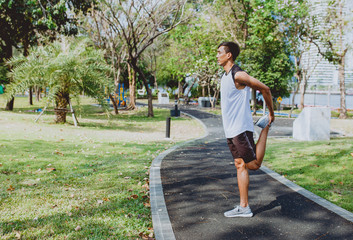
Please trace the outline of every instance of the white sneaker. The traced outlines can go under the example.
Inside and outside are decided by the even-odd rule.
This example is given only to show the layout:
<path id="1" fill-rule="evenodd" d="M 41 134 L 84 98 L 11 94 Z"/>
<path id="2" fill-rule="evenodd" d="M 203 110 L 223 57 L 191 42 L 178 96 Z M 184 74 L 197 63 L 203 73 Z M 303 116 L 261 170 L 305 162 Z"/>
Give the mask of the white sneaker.
<path id="1" fill-rule="evenodd" d="M 224 213 L 224 216 L 227 217 L 252 217 L 253 215 L 253 214 L 249 206 L 248 204 L 248 206 L 244 208 L 245 207 L 237 206 L 233 209 Z"/>
<path id="2" fill-rule="evenodd" d="M 256 121 L 254 125 L 259 127 L 261 128 L 265 128 L 269 123 L 269 115 L 267 114 L 263 116 Z"/>

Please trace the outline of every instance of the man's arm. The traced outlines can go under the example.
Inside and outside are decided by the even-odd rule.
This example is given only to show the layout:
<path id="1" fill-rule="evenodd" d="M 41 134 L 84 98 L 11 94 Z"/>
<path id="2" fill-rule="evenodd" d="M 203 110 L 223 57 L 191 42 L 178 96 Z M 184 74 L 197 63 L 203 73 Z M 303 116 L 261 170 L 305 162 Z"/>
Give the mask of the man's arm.
<path id="1" fill-rule="evenodd" d="M 252 77 L 245 72 L 241 71 L 242 72 L 237 72 L 234 76 L 234 82 L 239 84 L 248 86 L 254 89 L 255 90 L 259 90 L 261 93 L 269 110 L 269 124 L 270 124 L 275 120 L 273 106 L 272 95 L 269 87 L 264 84 L 258 80 L 256 78 Z"/>

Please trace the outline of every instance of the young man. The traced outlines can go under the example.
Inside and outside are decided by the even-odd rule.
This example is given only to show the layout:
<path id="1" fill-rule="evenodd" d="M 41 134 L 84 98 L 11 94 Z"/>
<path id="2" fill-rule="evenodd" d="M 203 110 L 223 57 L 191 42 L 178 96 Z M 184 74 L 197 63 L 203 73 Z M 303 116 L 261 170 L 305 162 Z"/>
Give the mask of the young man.
<path id="1" fill-rule="evenodd" d="M 270 126 L 275 119 L 274 115 L 272 97 L 269 87 L 262 83 L 258 80 L 250 76 L 238 66 L 233 63 L 239 54 L 240 50 L 238 45 L 233 42 L 223 42 L 218 46 L 217 56 L 218 64 L 224 68 L 225 72 L 221 79 L 221 104 L 223 125 L 229 148 L 233 156 L 237 174 L 238 185 L 240 196 L 240 205 L 231 210 L 224 213 L 225 217 L 252 217 L 253 215 L 248 203 L 248 197 L 249 175 L 248 170 L 256 170 L 260 168 L 265 154 L 266 142 Z M 259 119 L 255 125 L 260 126 L 262 130 L 256 145 L 254 144 L 253 133 L 254 130 L 249 101 L 250 97 L 250 89 L 259 90 L 262 94 L 269 110 L 269 114 Z"/>

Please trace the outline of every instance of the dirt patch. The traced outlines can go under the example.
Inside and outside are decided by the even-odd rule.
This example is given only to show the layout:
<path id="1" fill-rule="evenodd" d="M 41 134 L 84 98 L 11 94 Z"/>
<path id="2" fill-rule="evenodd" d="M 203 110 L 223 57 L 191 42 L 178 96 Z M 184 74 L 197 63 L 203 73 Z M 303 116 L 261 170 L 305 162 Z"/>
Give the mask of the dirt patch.
<path id="1" fill-rule="evenodd" d="M 75 127 L 71 125 L 44 124 L 40 123 L 34 123 L 34 116 L 20 116 L 20 114 L 14 114 L 3 112 L 0 118 L 0 131 L 7 139 L 40 139 L 61 140 L 61 139 L 77 141 L 88 141 L 131 142 L 135 142 L 142 143 L 160 141 L 167 141 L 178 142 L 197 138 L 203 136 L 205 131 L 199 122 L 187 116 L 182 115 L 183 120 L 172 120 L 171 123 L 170 138 L 166 139 L 166 122 L 138 122 L 134 123 L 124 122 L 118 122 L 119 126 L 105 129 L 90 127 Z M 98 120 L 90 120 L 92 125 L 98 124 Z"/>

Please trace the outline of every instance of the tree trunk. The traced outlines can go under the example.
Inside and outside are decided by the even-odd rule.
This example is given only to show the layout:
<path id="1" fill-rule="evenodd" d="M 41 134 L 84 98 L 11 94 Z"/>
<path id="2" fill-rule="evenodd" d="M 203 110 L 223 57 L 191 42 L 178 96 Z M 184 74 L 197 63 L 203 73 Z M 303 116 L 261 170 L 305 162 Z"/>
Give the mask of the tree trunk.
<path id="1" fill-rule="evenodd" d="M 209 94 L 211 106 L 213 109 L 217 106 L 216 105 L 218 97 L 219 91 L 218 89 L 214 89 L 213 97 L 211 97 L 211 94 Z"/>
<path id="2" fill-rule="evenodd" d="M 295 104 L 294 104 L 296 93 L 297 95 L 299 87 L 298 85 L 293 93 L 292 100 L 291 108 L 289 114 L 289 116 L 287 117 L 291 118 L 292 117 L 292 113 L 294 109 Z"/>
<path id="3" fill-rule="evenodd" d="M 8 101 L 6 105 L 5 110 L 9 111 L 13 111 L 14 105 L 14 97 L 9 101 Z"/>
<path id="4" fill-rule="evenodd" d="M 303 77 L 302 84 L 300 86 L 300 93 L 301 95 L 299 108 L 301 111 L 304 107 L 304 98 L 306 90 L 307 85 L 306 72 L 303 72 Z"/>
<path id="5" fill-rule="evenodd" d="M 33 89 L 31 86 L 29 89 L 29 105 L 33 105 Z"/>
<path id="6" fill-rule="evenodd" d="M 157 91 L 158 89 L 158 85 L 156 75 L 157 77 L 157 74 L 155 70 L 153 74 L 154 80 L 154 86 Z"/>
<path id="7" fill-rule="evenodd" d="M 119 100 L 116 95 L 115 99 L 109 92 L 109 97 L 113 105 L 114 111 L 114 115 L 118 115 L 118 103 L 117 103 Z"/>
<path id="8" fill-rule="evenodd" d="M 345 58 L 344 55 L 341 59 L 340 64 L 339 62 L 338 70 L 340 85 L 340 113 L 339 118 L 341 119 L 345 119 L 349 116 L 347 116 L 346 102 L 345 81 L 344 69 L 345 65 Z"/>
<path id="9" fill-rule="evenodd" d="M 340 85 L 340 113 L 339 118 L 341 119 L 345 119 L 349 116 L 347 116 L 346 102 L 345 81 L 345 72 L 344 74 L 345 68 L 345 56 L 348 49 L 344 50 L 343 41 L 343 4 L 340 0 L 339 4 L 340 12 L 340 18 L 341 20 L 339 25 L 340 49 L 341 54 L 340 57 L 338 65 L 338 70 Z"/>
<path id="10" fill-rule="evenodd" d="M 133 110 L 136 109 L 136 72 L 133 68 L 132 70 L 130 64 L 128 64 L 129 82 L 130 101 L 128 108 L 129 110 Z"/>
<path id="11" fill-rule="evenodd" d="M 153 109 L 152 98 L 152 92 L 148 85 L 147 80 L 141 69 L 137 66 L 137 59 L 132 59 L 131 61 L 130 59 L 130 64 L 131 64 L 134 70 L 134 72 L 137 72 L 142 80 L 144 84 L 145 88 L 147 92 L 148 98 L 148 113 L 147 117 L 154 117 Z"/>
<path id="12" fill-rule="evenodd" d="M 252 108 L 253 112 L 252 115 L 255 116 L 256 116 L 257 106 L 256 107 L 257 103 L 256 95 L 256 91 L 254 88 L 252 91 L 252 98 L 251 100 L 252 104 Z"/>
<path id="13" fill-rule="evenodd" d="M 11 42 L 7 39 L 4 40 L 5 44 L 6 47 L 4 48 L 5 58 L 7 60 L 9 60 L 12 56 L 13 54 Z M 14 105 L 14 97 L 12 97 L 11 100 L 9 100 L 6 104 L 5 110 L 12 111 L 13 111 Z M 11 70 L 10 68 L 9 66 L 9 70 Z"/>
<path id="14" fill-rule="evenodd" d="M 183 97 L 183 88 L 181 82 L 182 81 L 178 81 L 178 101 L 179 103 L 179 99 Z"/>
<path id="15" fill-rule="evenodd" d="M 118 104 L 119 100 L 117 95 L 116 93 L 119 86 L 120 72 L 120 65 L 118 68 L 118 73 L 116 73 L 115 62 L 115 50 L 111 41 L 109 44 L 110 45 L 111 57 L 111 63 L 113 71 L 114 82 L 115 88 L 114 92 L 115 100 L 114 97 L 110 94 L 112 93 L 109 93 L 109 97 L 113 105 L 114 111 L 114 115 L 118 115 Z M 96 24 L 98 24 L 97 21 Z M 100 38 L 100 35 L 99 36 Z"/>
<path id="16" fill-rule="evenodd" d="M 59 92 L 56 97 L 56 101 L 55 118 L 55 123 L 64 123 L 66 122 L 67 108 L 69 98 L 69 94 L 64 92 Z"/>
<path id="17" fill-rule="evenodd" d="M 41 97 L 40 93 L 41 95 L 40 91 L 41 92 L 40 90 L 42 89 L 39 87 L 34 87 L 34 89 L 36 97 L 36 101 L 39 102 Z"/>

